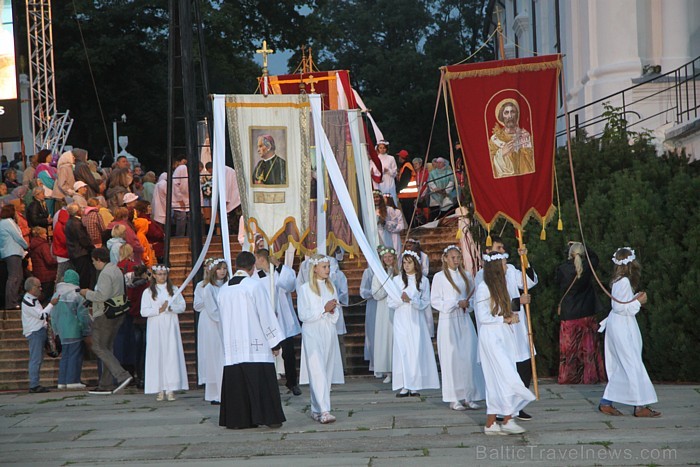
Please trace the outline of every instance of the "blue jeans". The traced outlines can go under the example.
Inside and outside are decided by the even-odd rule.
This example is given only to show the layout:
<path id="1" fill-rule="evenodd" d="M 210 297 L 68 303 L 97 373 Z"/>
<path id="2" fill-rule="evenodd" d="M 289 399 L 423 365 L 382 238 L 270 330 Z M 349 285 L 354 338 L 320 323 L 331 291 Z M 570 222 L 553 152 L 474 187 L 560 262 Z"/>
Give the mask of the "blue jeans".
<path id="1" fill-rule="evenodd" d="M 80 379 L 83 359 L 82 344 L 82 340 L 70 343 L 62 343 L 62 353 L 59 367 L 58 384 L 67 384 L 80 383 Z"/>
<path id="2" fill-rule="evenodd" d="M 47 338 L 47 331 L 45 327 L 39 330 L 32 332 L 27 338 L 29 349 L 29 366 L 28 370 L 29 374 L 29 386 L 31 389 L 40 385 L 40 371 L 43 360 L 44 345 Z"/>

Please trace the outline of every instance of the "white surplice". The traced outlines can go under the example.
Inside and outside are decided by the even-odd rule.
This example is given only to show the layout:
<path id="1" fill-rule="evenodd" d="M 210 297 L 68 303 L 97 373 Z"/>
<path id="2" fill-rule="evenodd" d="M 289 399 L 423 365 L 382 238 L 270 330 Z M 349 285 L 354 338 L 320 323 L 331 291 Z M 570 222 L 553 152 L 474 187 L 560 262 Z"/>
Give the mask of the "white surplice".
<path id="1" fill-rule="evenodd" d="M 458 301 L 468 299 L 467 286 L 462 276 L 458 270 L 447 269 L 450 276 L 460 291 L 455 290 L 446 277 L 445 272 L 441 271 L 434 276 L 431 291 L 431 306 L 439 311 L 439 318 L 437 334 L 437 343 L 441 372 L 443 402 L 474 401 L 483 400 L 485 395 L 485 385 L 482 368 L 478 361 L 478 339 L 469 312 L 474 310 L 470 304 L 467 309 L 459 308 Z M 470 273 L 466 272 L 470 294 L 474 289 L 473 281 Z"/>
<path id="2" fill-rule="evenodd" d="M 372 294 L 376 302 L 376 317 L 374 333 L 374 371 L 377 373 L 388 373 L 392 372 L 392 364 L 393 342 L 394 338 L 393 327 L 394 310 L 390 308 L 387 299 L 388 295 L 381 281 L 374 275 L 372 283 Z"/>
<path id="3" fill-rule="evenodd" d="M 142 296 L 140 314 L 147 319 L 144 393 L 153 394 L 164 391 L 188 390 L 188 378 L 179 324 L 179 320 L 177 315 L 185 311 L 186 305 L 182 295 L 178 295 L 174 298 L 168 294 L 166 284 L 156 284 L 157 295 L 154 300 L 150 289 L 146 289 Z M 159 314 L 160 307 L 166 300 L 169 304 L 167 310 Z"/>
<path id="4" fill-rule="evenodd" d="M 250 277 L 246 273 L 238 271 L 235 276 L 244 276 L 243 280 L 235 285 L 226 285 L 221 287 L 217 298 L 223 335 L 224 351 L 224 365 L 228 366 L 243 363 L 274 363 L 274 357 L 271 349 L 277 346 L 285 337 L 270 301 L 268 292 L 263 282 L 258 277 Z"/>
<path id="5" fill-rule="evenodd" d="M 404 285 L 401 275 L 396 276 L 393 281 L 397 288 L 408 295 L 410 302 L 405 303 L 401 300 L 394 300 L 391 295 L 387 297 L 389 307 L 395 310 L 393 324 L 394 336 L 392 356 L 392 386 L 394 390 L 405 389 L 416 391 L 423 389 L 436 389 L 440 387 L 435 355 L 426 321 L 426 309 L 430 309 L 430 288 L 428 279 L 419 274 L 417 275 L 408 275 L 408 286 Z M 420 291 L 416 286 L 416 276 L 420 281 Z"/>
<path id="6" fill-rule="evenodd" d="M 205 385 L 205 401 L 220 401 L 222 385 L 224 361 L 223 336 L 218 303 L 218 295 L 222 285 L 218 285 L 210 283 L 203 289 L 203 308 L 200 314 L 198 324 L 198 348 L 202 353 L 198 359 L 199 363 L 200 383 Z"/>
<path id="7" fill-rule="evenodd" d="M 611 401 L 636 406 L 643 406 L 657 402 L 657 396 L 642 360 L 642 350 L 643 346 L 641 333 L 635 316 L 641 310 L 641 304 L 637 299 L 629 303 L 619 303 L 612 300 L 612 309 L 602 326 L 605 331 L 605 363 L 608 380 L 603 397 Z M 632 300 L 635 295 L 628 278 L 621 278 L 613 284 L 611 294 L 617 301 L 626 302 Z"/>
<path id="8" fill-rule="evenodd" d="M 276 314 L 279 322 L 283 330 L 285 338 L 296 336 L 301 333 L 301 327 L 295 311 L 293 305 L 291 294 L 296 288 L 296 274 L 292 268 L 282 264 L 281 267 L 274 268 L 274 285 L 277 293 L 276 300 Z M 261 279 L 269 290 L 269 276 L 263 271 L 266 276 Z"/>
<path id="9" fill-rule="evenodd" d="M 328 290 L 324 281 L 318 280 L 320 296 L 313 292 L 307 282 L 298 291 L 297 302 L 299 317 L 302 322 L 302 346 L 299 384 L 310 384 L 311 405 L 312 411 L 316 413 L 327 412 L 331 410 L 330 397 L 331 384 L 344 384 L 344 376 L 336 327 L 336 322 L 339 316 L 340 306 L 336 306 L 334 313 L 324 313 L 324 307 L 327 302 L 337 298 L 337 294 Z"/>
<path id="10" fill-rule="evenodd" d="M 366 268 L 363 273 L 360 286 L 360 297 L 365 300 L 365 328 L 364 351 L 364 360 L 369 362 L 369 370 L 374 372 L 374 339 L 377 303 L 372 294 L 372 282 L 374 275 L 371 268 Z"/>
<path id="11" fill-rule="evenodd" d="M 487 283 L 483 282 L 477 287 L 474 302 L 475 314 L 479 328 L 478 346 L 480 359 L 485 381 L 487 414 L 508 416 L 517 414 L 531 401 L 535 400 L 535 396 L 525 387 L 517 371 L 515 356 L 515 343 L 513 326 L 504 323 L 502 316 L 492 316 L 491 311 L 491 298 Z"/>

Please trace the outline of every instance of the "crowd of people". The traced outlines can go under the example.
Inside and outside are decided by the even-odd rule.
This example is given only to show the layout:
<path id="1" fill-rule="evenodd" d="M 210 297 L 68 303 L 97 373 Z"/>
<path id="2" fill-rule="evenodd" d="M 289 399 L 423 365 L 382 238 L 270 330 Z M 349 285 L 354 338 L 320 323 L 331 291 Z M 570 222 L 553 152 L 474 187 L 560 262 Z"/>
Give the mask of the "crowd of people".
<path id="1" fill-rule="evenodd" d="M 23 182 L 0 199 L 0 255 L 8 271 L 5 287 L 5 309 L 22 308 L 23 331 L 29 343 L 30 393 L 48 391 L 38 383 L 44 344 L 52 332 L 59 337 L 62 348 L 58 389 L 85 389 L 80 379 L 84 347 L 89 347 L 100 360 L 100 379 L 92 394 L 115 394 L 133 383 L 162 402 L 189 388 L 178 316 L 187 306 L 169 279 L 169 268 L 162 264 L 165 173 L 159 180 L 120 157 L 110 168 L 98 169 L 83 150 L 74 149 L 58 157 L 39 153 L 24 173 Z M 485 435 L 518 434 L 525 431 L 515 420 L 527 421 L 533 417 L 523 410 L 535 397 L 529 389 L 532 381 L 531 350 L 524 310 L 531 297 L 522 291 L 537 286 L 538 278 L 530 263 L 524 272 L 509 263 L 504 241 L 496 236 L 483 250 L 483 268 L 474 276 L 464 268 L 461 247 L 451 244 L 441 254 L 441 270 L 429 281 L 429 261 L 418 240 L 409 237 L 402 246 L 400 234 L 406 227 L 406 217 L 400 210 L 401 183 L 413 183 L 419 208 L 425 193 L 429 219 L 441 216 L 454 207 L 455 173 L 438 157 L 428 173 L 418 158 L 409 164 L 406 151 L 399 152 L 399 163 L 387 154 L 388 142 L 377 144 L 383 171 L 372 165 L 380 245 L 377 252 L 398 297 L 368 269 L 363 273 L 360 294 L 366 302 L 365 357 L 373 374 L 392 386 L 397 398 L 417 397 L 425 389 L 441 389 L 443 401 L 454 411 L 486 408 Z M 252 252 L 239 253 L 230 278 L 224 258 L 211 258 L 204 263 L 204 279 L 195 286 L 193 309 L 198 313 L 198 383 L 205 386 L 204 400 L 220 406 L 220 425 L 229 428 L 278 427 L 285 421 L 277 379 L 283 373 L 288 391 L 295 396 L 303 394 L 300 385 L 309 385 L 311 417 L 320 423 L 332 423 L 331 385 L 344 383 L 343 307 L 349 304 L 348 282 L 333 256 L 308 255 L 296 272 L 293 268 L 294 249 L 288 249 L 283 259 L 273 256 L 259 237 Z M 562 291 L 560 384 L 609 382 L 598 409 L 608 415 L 622 415 L 612 402 L 634 405 L 634 416 L 653 417 L 661 414 L 647 406 L 657 398 L 641 359 L 641 337 L 634 316 L 646 301 L 646 293 L 635 293 L 639 283 L 639 266 L 631 247 L 615 252 L 612 311 L 606 322 L 605 373 L 594 316 L 598 309 L 583 245 L 571 243 L 568 261 L 557 270 L 557 281 Z M 173 174 L 173 217 L 177 233 L 185 234 L 189 225 L 185 165 Z M 301 334 L 301 366 L 297 373 L 294 337 Z M 440 375 L 431 339 L 437 340 Z M 20 300 L 20 287 L 24 276 L 24 297 Z M 439 315 L 436 333 L 433 310 Z M 594 268 L 598 258 L 589 250 Z"/>

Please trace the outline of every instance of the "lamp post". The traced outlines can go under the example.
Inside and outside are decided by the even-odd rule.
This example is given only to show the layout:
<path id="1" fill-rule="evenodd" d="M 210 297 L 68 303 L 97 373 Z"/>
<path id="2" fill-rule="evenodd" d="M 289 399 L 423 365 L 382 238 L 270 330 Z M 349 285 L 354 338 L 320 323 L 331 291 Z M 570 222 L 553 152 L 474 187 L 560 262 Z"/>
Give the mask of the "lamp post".
<path id="1" fill-rule="evenodd" d="M 117 125 L 117 121 L 116 117 L 113 121 L 113 143 L 114 158 L 115 162 L 118 156 L 118 136 Z M 122 114 L 120 118 L 122 123 L 126 123 L 127 122 L 127 118 L 126 114 Z"/>

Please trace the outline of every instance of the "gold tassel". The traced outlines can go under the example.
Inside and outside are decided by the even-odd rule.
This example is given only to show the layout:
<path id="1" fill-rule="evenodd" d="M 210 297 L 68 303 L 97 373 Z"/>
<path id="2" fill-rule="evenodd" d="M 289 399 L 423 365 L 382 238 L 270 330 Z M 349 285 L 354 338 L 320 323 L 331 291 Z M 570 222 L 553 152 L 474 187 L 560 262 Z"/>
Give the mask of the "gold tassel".
<path id="1" fill-rule="evenodd" d="M 456 235 L 456 240 L 458 240 L 458 241 L 462 239 L 464 235 L 462 229 L 458 227 Z"/>
<path id="2" fill-rule="evenodd" d="M 488 224 L 487 229 L 487 235 L 486 244 L 485 242 L 486 247 L 491 247 L 492 245 L 492 239 L 490 235 L 490 224 Z"/>
<path id="3" fill-rule="evenodd" d="M 540 240 L 544 241 L 545 239 L 546 241 L 546 236 L 545 223 L 543 218 L 542 224 L 542 228 L 540 236 Z"/>
<path id="4" fill-rule="evenodd" d="M 561 218 L 559 218 L 557 228 L 558 231 L 563 231 L 563 222 Z"/>

